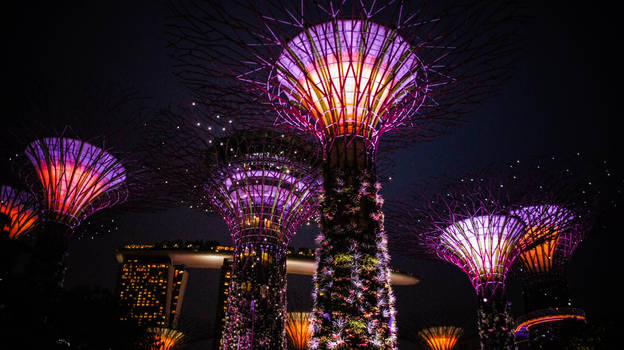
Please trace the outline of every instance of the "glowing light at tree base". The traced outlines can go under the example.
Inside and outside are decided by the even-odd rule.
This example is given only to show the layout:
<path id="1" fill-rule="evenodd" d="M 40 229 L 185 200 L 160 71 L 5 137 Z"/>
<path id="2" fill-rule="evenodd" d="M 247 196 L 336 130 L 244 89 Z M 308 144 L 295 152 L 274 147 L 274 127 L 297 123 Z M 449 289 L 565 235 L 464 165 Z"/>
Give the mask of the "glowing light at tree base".
<path id="1" fill-rule="evenodd" d="M 310 314 L 306 312 L 289 312 L 287 316 L 286 330 L 289 344 L 289 349 L 298 350 L 304 350 L 308 348 L 308 344 L 311 337 L 311 331 Z"/>
<path id="2" fill-rule="evenodd" d="M 149 350 L 173 350 L 176 346 L 181 345 L 182 341 L 184 340 L 185 336 L 181 331 L 169 328 L 155 327 L 151 328 L 148 328 L 147 331 L 149 338 Z"/>
<path id="3" fill-rule="evenodd" d="M 452 350 L 456 345 L 460 336 L 462 335 L 463 331 L 460 327 L 444 326 L 446 327 L 432 327 L 424 329 L 419 331 L 419 335 L 427 344 L 431 350 Z"/>

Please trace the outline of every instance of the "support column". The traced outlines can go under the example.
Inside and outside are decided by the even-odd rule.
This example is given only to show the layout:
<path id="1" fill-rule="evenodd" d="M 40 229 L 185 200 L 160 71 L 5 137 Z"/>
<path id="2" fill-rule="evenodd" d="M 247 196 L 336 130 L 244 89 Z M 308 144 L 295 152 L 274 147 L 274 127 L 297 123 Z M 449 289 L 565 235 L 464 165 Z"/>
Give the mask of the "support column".
<path id="1" fill-rule="evenodd" d="M 497 288 L 497 290 L 491 292 L 479 293 L 478 314 L 477 320 L 481 345 L 481 349 L 486 350 L 494 349 L 507 350 L 511 350 L 515 349 L 515 344 L 513 331 L 514 321 L 509 312 L 509 305 L 501 288 Z"/>
<path id="2" fill-rule="evenodd" d="M 387 250 L 387 241 L 383 225 L 384 216 L 382 210 L 383 200 L 379 193 L 381 186 L 377 181 L 374 156 L 367 152 L 363 139 L 355 138 L 348 142 L 344 138 L 336 140 L 328 154 L 324 166 L 324 192 L 321 199 L 321 223 L 322 233 L 319 239 L 320 246 L 317 251 L 318 266 L 314 279 L 314 315 L 313 322 L 314 332 L 311 342 L 311 349 L 337 348 L 342 349 L 395 349 L 396 343 L 394 300 L 390 284 L 389 257 Z"/>
<path id="3" fill-rule="evenodd" d="M 232 273 L 232 278 L 229 292 L 226 315 L 226 322 L 222 334 L 221 349 L 226 350 L 259 349 L 274 350 L 285 349 L 286 289 L 286 247 L 282 242 L 272 237 L 254 236 L 247 230 L 247 235 L 236 243 Z"/>
<path id="4" fill-rule="evenodd" d="M 71 228 L 64 224 L 47 221 L 42 231 L 38 232 L 31 260 L 29 272 L 33 280 L 48 287 L 55 287 L 62 288 L 64 281 L 66 269 L 64 261 L 68 249 L 69 237 Z"/>

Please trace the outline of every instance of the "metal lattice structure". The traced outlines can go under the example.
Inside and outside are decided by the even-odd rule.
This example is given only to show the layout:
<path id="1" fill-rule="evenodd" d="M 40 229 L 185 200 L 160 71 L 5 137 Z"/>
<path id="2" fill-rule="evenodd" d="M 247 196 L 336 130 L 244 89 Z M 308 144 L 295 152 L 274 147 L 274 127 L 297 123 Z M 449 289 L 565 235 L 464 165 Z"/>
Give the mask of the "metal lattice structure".
<path id="1" fill-rule="evenodd" d="M 321 184 L 318 171 L 310 167 L 305 157 L 314 157 L 314 154 L 306 153 L 304 148 L 298 148 L 296 140 L 276 133 L 247 133 L 243 132 L 224 139 L 218 139 L 212 147 L 207 160 L 211 174 L 210 181 L 205 184 L 205 201 L 224 218 L 229 227 L 235 242 L 254 234 L 264 237 L 271 237 L 285 244 L 290 240 L 299 226 L 309 218 L 316 206 L 318 190 Z"/>
<path id="2" fill-rule="evenodd" d="M 38 181 L 37 185 L 30 183 L 34 192 L 39 194 L 43 209 L 46 214 L 46 220 L 62 223 L 70 227 L 77 226 L 84 219 L 97 211 L 124 201 L 127 195 L 124 185 L 126 174 L 124 167 L 116 158 L 103 149 L 79 140 L 67 138 L 46 138 L 32 142 L 26 149 L 25 152 L 35 171 Z"/>
<path id="3" fill-rule="evenodd" d="M 546 348 L 554 346 L 562 341 L 560 332 L 567 327 L 569 331 L 582 328 L 586 322 L 583 310 L 573 308 L 567 286 L 567 264 L 585 236 L 592 232 L 597 215 L 606 207 L 613 205 L 607 198 L 611 196 L 610 183 L 616 179 L 610 172 L 607 162 L 596 162 L 578 154 L 573 157 L 552 157 L 534 160 L 522 167 L 516 164 L 516 172 L 524 176 L 522 187 L 526 189 L 521 201 L 522 205 L 510 213 L 525 222 L 528 237 L 525 241 L 529 247 L 522 252 L 514 269 L 515 275 L 520 279 L 524 298 L 525 312 L 516 322 L 515 335 L 517 340 Z M 539 239 L 539 244 L 531 244 L 531 239 Z M 548 236 L 545 240 L 540 236 Z"/>
<path id="4" fill-rule="evenodd" d="M 419 335 L 426 343 L 431 350 L 452 350 L 456 345 L 463 332 L 463 329 L 459 327 L 449 326 L 442 326 L 438 327 L 431 327 L 420 330 Z"/>
<path id="5" fill-rule="evenodd" d="M 300 226 L 316 213 L 321 185 L 318 154 L 315 148 L 304 145 L 292 136 L 268 131 L 251 132 L 214 130 L 203 122 L 189 122 L 188 118 L 178 118 L 173 114 L 168 114 L 164 126 L 154 133 L 160 149 L 157 154 L 170 160 L 162 163 L 161 170 L 181 204 L 219 214 L 228 225 L 234 245 L 234 256 L 224 325 L 220 349 L 254 348 L 279 349 L 286 347 L 286 254 L 287 244 Z"/>
<path id="6" fill-rule="evenodd" d="M 178 75 L 197 95 L 200 104 L 223 99 L 260 102 L 279 115 L 269 114 L 266 121 L 314 135 L 323 145 L 330 147 L 337 137 L 363 138 L 370 149 L 375 149 L 381 135 L 397 129 L 415 132 L 419 140 L 438 134 L 463 111 L 462 106 L 473 104 L 492 94 L 495 86 L 509 74 L 511 43 L 516 28 L 512 3 L 465 3 L 450 5 L 426 2 L 387 1 L 383 2 L 304 1 L 296 2 L 274 0 L 260 3 L 241 1 L 222 3 L 193 1 L 171 4 L 171 15 L 168 24 Z M 261 116 L 254 112 L 251 122 L 256 126 Z M 246 94 L 233 93 L 242 86 Z"/>
<path id="7" fill-rule="evenodd" d="M 436 250 L 439 257 L 459 267 L 469 276 L 474 287 L 480 295 L 486 295 L 491 291 L 504 288 L 504 284 L 507 273 L 516 256 L 520 253 L 520 240 L 524 233 L 524 225 L 521 221 L 506 215 L 486 214 L 453 221 L 446 227 L 440 229 L 439 241 L 432 248 Z"/>
<path id="8" fill-rule="evenodd" d="M 204 186 L 206 197 L 212 208 L 222 215 L 230 228 L 235 247 L 233 274 L 226 315 L 226 322 L 221 344 L 223 349 L 237 348 L 241 343 L 245 347 L 282 348 L 285 342 L 284 324 L 286 320 L 285 295 L 286 280 L 285 261 L 285 250 L 290 239 L 300 225 L 312 215 L 318 204 L 318 193 L 321 184 L 318 169 L 314 167 L 314 154 L 299 146 L 295 139 L 274 133 L 239 133 L 225 139 L 217 139 L 207 159 L 212 179 Z"/>
<path id="9" fill-rule="evenodd" d="M 39 220 L 39 212 L 37 203 L 34 198 L 30 193 L 13 188 L 9 186 L 0 186 L 0 214 L 5 215 L 8 219 L 8 223 L 1 228 L 3 232 L 7 233 L 9 238 L 16 239 L 37 227 Z"/>
<path id="10" fill-rule="evenodd" d="M 535 277 L 549 273 L 567 263 L 583 238 L 584 233 L 573 213 L 566 208 L 554 205 L 540 205 L 525 207 L 512 211 L 511 215 L 518 217 L 525 223 L 527 231 L 538 231 L 527 233 L 527 240 L 534 239 L 540 239 L 541 234 L 550 237 L 536 245 L 526 242 L 526 246 L 534 246 L 533 248 L 527 249 L 520 255 L 523 273 Z"/>
<path id="11" fill-rule="evenodd" d="M 517 182 L 513 177 L 482 172 L 478 176 L 472 175 L 449 181 L 440 188 L 433 187 L 417 190 L 411 199 L 397 205 L 393 212 L 393 232 L 405 232 L 396 239 L 401 241 L 404 247 L 401 252 L 409 256 L 439 259 L 450 263 L 463 270 L 470 279 L 479 300 L 478 323 L 482 348 L 511 349 L 514 343 L 512 331 L 513 320 L 508 313 L 508 305 L 505 299 L 505 283 L 508 272 L 516 259 L 524 249 L 523 240 L 526 236 L 525 224 L 519 219 L 508 214 L 513 207 Z"/>
<path id="12" fill-rule="evenodd" d="M 387 349 L 396 349 L 396 330 L 393 292 L 389 282 L 390 257 L 386 249 L 387 241 L 383 226 L 381 186 L 377 180 L 376 155 L 381 136 L 392 132 L 420 141 L 439 135 L 469 107 L 493 93 L 496 85 L 508 75 L 514 25 L 508 20 L 512 17 L 509 4 L 464 3 L 450 6 L 425 2 L 417 4 L 405 1 L 361 2 L 325 1 L 295 2 L 275 0 L 258 3 L 239 1 L 224 3 L 190 1 L 171 5 L 169 32 L 178 75 L 196 94 L 199 103 L 209 104 L 223 99 L 257 107 L 253 113 L 240 116 L 240 124 L 252 127 L 263 125 L 297 130 L 317 139 L 325 158 L 323 167 L 324 191 L 321 220 L 323 234 L 319 237 L 318 268 L 315 280 L 314 335 L 310 348 L 362 346 Z"/>
<path id="13" fill-rule="evenodd" d="M 26 160 L 21 168 L 21 177 L 35 197 L 40 209 L 40 217 L 43 227 L 37 236 L 33 256 L 29 267 L 32 278 L 49 286 L 62 286 L 65 273 L 64 256 L 68 248 L 68 242 L 77 226 L 86 218 L 100 210 L 114 206 L 125 201 L 128 195 L 127 178 L 127 171 L 120 161 L 107 150 L 77 139 L 65 137 L 41 138 L 28 144 L 24 152 Z"/>
<path id="14" fill-rule="evenodd" d="M 606 166 L 588 166 L 593 163 L 579 156 L 569 158 L 552 157 L 498 166 L 451 181 L 441 188 L 433 186 L 420 188 L 410 200 L 397 205 L 394 232 L 407 232 L 396 237 L 406 244 L 396 249 L 409 256 L 442 259 L 459 267 L 469 276 L 480 300 L 479 322 L 482 344 L 502 347 L 511 345 L 490 343 L 492 339 L 508 340 L 495 334 L 489 334 L 486 330 L 498 327 L 511 330 L 504 300 L 505 279 L 515 262 L 518 268 L 513 270 L 522 277 L 527 307 L 531 309 L 568 306 L 564 267 L 584 233 L 590 229 L 593 217 L 599 209 L 608 195 L 604 184 L 612 177 Z M 506 322 L 491 325 L 497 319 Z M 435 188 L 436 193 L 425 194 Z"/>

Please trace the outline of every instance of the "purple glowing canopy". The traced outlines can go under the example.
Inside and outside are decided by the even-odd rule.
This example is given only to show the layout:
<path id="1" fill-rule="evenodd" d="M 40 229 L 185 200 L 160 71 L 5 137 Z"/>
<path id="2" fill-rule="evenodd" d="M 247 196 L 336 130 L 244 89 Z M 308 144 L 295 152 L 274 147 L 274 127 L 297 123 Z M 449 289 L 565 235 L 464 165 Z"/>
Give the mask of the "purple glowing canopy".
<path id="1" fill-rule="evenodd" d="M 127 198 L 127 192 L 123 188 L 126 178 L 126 172 L 120 161 L 104 150 L 100 148 L 79 140 L 68 138 L 45 138 L 33 142 L 26 148 L 25 153 L 32 164 L 38 178 L 38 187 L 42 193 L 41 205 L 48 214 L 48 219 L 66 224 L 72 227 L 79 225 L 81 220 L 99 210 L 116 204 L 123 201 Z"/>
<path id="2" fill-rule="evenodd" d="M 208 158 L 210 180 L 205 186 L 205 196 L 210 205 L 225 218 L 235 241 L 242 236 L 259 235 L 274 237 L 287 243 L 302 222 L 309 218 L 318 204 L 318 192 L 321 186 L 320 174 L 315 164 L 318 160 L 314 154 L 300 145 L 292 138 L 272 133 L 238 133 L 230 137 L 217 141 L 210 151 Z"/>
<path id="3" fill-rule="evenodd" d="M 510 215 L 515 216 L 522 220 L 526 225 L 529 228 L 544 230 L 546 229 L 559 231 L 564 230 L 568 227 L 574 218 L 574 214 L 569 210 L 561 206 L 550 204 L 543 205 L 539 205 L 527 206 L 510 211 Z"/>
<path id="4" fill-rule="evenodd" d="M 442 259 L 454 264 L 466 272 L 469 276 L 473 285 L 478 292 L 482 292 L 489 288 L 503 287 L 508 270 L 521 250 L 519 242 L 524 232 L 524 224 L 518 219 L 504 215 L 485 215 L 471 217 L 454 223 L 440 232 L 438 253 Z"/>
<path id="5" fill-rule="evenodd" d="M 427 72 L 410 46 L 396 31 L 366 20 L 335 20 L 307 28 L 287 43 L 276 65 L 279 92 L 298 107 L 302 109 L 302 113 L 282 113 L 287 123 L 298 129 L 313 130 L 322 141 L 327 137 L 339 136 L 347 134 L 364 136 L 376 140 L 383 132 L 401 125 L 403 119 L 416 112 L 425 100 L 427 89 Z M 399 109 L 390 110 L 404 99 L 406 100 Z"/>

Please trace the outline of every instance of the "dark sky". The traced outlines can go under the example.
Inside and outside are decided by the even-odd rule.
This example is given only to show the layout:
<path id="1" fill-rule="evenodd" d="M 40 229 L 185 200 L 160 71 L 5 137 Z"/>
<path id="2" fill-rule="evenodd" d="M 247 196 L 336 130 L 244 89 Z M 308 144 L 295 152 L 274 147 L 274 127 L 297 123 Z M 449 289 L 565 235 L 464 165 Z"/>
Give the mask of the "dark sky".
<path id="1" fill-rule="evenodd" d="M 621 170 L 621 155 L 616 147 L 623 144 L 614 122 L 620 100 L 621 55 L 617 54 L 619 19 L 615 10 L 604 3 L 550 1 L 527 4 L 532 17 L 528 22 L 523 52 L 511 80 L 503 86 L 500 94 L 467 116 L 467 123 L 435 141 L 406 148 L 393 155 L 396 161 L 393 178 L 382 190 L 387 201 L 400 198 L 412 182 L 443 174 L 458 174 L 472 166 L 482 167 L 493 162 L 555 153 L 564 154 L 578 152 L 609 160 Z M 2 9 L 3 44 L 5 92 L 2 96 L 5 112 L 2 118 L 13 118 L 40 83 L 51 86 L 55 94 L 95 83 L 120 83 L 135 87 L 159 105 L 186 102 L 187 93 L 172 75 L 164 35 L 163 18 L 166 14 L 165 7 L 158 1 L 68 1 L 60 3 L 10 5 Z M 229 234 L 220 219 L 181 209 L 156 214 L 126 215 L 118 232 L 93 239 L 73 242 L 70 247 L 66 285 L 98 284 L 110 289 L 115 287 L 117 266 L 112 250 L 128 242 L 152 242 L 167 239 L 212 239 L 229 242 Z M 397 257 L 394 264 L 423 278 L 419 286 L 396 288 L 400 320 L 425 321 L 430 317 L 443 319 L 449 315 L 455 320 L 471 322 L 477 304 L 469 281 L 458 269 L 441 263 L 417 262 Z M 570 266 L 570 289 L 575 304 L 585 309 L 590 318 L 599 320 L 616 319 L 611 305 L 619 295 L 612 287 L 616 265 L 616 246 L 611 244 L 618 232 L 612 227 L 605 232 L 597 233 L 582 244 Z M 217 281 L 217 273 L 192 271 L 183 317 L 213 321 Z M 317 228 L 309 227 L 300 231 L 292 242 L 292 246 L 312 246 Z M 512 279 L 510 290 L 517 314 L 522 303 Z M 402 349 L 416 348 L 403 343 Z"/>

